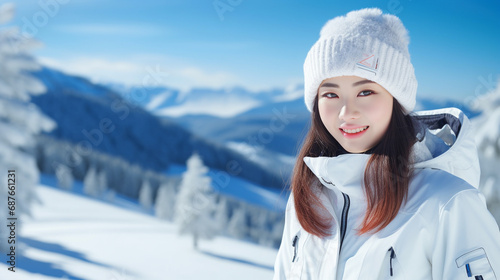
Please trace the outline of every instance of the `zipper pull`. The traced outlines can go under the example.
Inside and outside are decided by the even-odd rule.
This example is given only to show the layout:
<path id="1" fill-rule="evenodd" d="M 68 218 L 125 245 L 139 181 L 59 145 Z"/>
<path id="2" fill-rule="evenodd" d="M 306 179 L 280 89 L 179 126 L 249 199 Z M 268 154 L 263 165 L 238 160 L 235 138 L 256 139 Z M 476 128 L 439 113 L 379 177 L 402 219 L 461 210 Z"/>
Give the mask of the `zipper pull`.
<path id="1" fill-rule="evenodd" d="M 292 247 L 294 247 L 294 253 L 293 257 L 292 262 L 295 262 L 297 255 L 298 245 L 298 241 L 299 237 L 300 236 L 296 235 L 293 240 L 292 243 Z"/>
<path id="2" fill-rule="evenodd" d="M 393 265 L 392 265 L 393 263 L 392 262 L 395 257 L 396 257 L 393 247 L 392 247 L 387 251 L 390 251 L 391 252 L 390 257 L 390 275 L 392 278 L 393 274 Z"/>

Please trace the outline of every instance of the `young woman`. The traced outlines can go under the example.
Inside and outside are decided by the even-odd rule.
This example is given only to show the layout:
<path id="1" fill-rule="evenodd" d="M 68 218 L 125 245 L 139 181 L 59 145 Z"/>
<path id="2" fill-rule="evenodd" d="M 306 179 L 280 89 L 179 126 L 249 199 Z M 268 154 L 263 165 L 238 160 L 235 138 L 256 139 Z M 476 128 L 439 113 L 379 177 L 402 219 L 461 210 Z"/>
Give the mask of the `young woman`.
<path id="1" fill-rule="evenodd" d="M 409 55 L 407 31 L 397 17 L 384 14 L 378 9 L 363 9 L 331 20 L 322 28 L 319 39 L 310 50 L 304 64 L 306 106 L 312 113 L 312 125 L 297 160 L 291 184 L 292 192 L 287 207 L 284 233 L 276 261 L 274 279 L 433 279 L 446 280 L 469 279 L 500 279 L 500 234 L 498 226 L 486 207 L 484 198 L 477 188 L 479 183 L 479 164 L 467 117 L 459 109 L 452 108 L 414 113 L 417 84 Z"/>

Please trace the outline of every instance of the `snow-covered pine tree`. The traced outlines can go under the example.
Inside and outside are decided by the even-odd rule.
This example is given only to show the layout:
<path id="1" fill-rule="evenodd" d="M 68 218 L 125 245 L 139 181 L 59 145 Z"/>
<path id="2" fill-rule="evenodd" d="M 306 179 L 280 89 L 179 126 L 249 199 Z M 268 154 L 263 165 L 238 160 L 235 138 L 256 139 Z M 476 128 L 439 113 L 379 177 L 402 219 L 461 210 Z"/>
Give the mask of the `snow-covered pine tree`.
<path id="1" fill-rule="evenodd" d="M 107 170 L 101 170 L 97 175 L 98 190 L 99 194 L 104 194 L 108 188 Z"/>
<path id="2" fill-rule="evenodd" d="M 220 232 L 224 231 L 227 227 L 229 220 L 228 202 L 226 197 L 220 196 L 215 210 L 214 219 L 215 225 L 218 229 L 219 233 Z"/>
<path id="3" fill-rule="evenodd" d="M 141 169 L 139 165 L 135 164 L 130 164 L 125 161 L 122 161 L 121 165 L 126 168 L 127 171 L 123 174 L 123 182 L 120 187 L 120 193 L 134 197 L 138 197 L 142 183 L 143 179 L 144 170 Z"/>
<path id="4" fill-rule="evenodd" d="M 257 240 L 260 244 L 266 246 L 270 246 L 271 244 L 270 231 L 267 227 L 268 217 L 270 212 L 264 209 L 256 207 L 251 207 L 250 218 L 251 228 L 250 226 L 249 232 L 250 236 L 253 240 Z"/>
<path id="5" fill-rule="evenodd" d="M 96 197 L 99 195 L 100 188 L 96 170 L 92 165 L 87 171 L 83 181 L 83 192 L 88 195 Z"/>
<path id="6" fill-rule="evenodd" d="M 196 250 L 198 247 L 198 238 L 210 239 L 214 237 L 217 232 L 217 228 L 214 223 L 212 214 L 215 208 L 215 200 L 211 185 L 211 178 L 207 176 L 208 168 L 203 163 L 200 157 L 195 153 L 187 160 L 187 171 L 183 174 L 179 192 L 177 198 L 175 216 L 181 234 L 191 234 L 193 237 L 193 245 Z"/>
<path id="7" fill-rule="evenodd" d="M 55 170 L 57 181 L 58 186 L 64 189 L 71 190 L 73 186 L 74 181 L 74 177 L 73 177 L 71 168 L 63 164 L 58 164 Z"/>
<path id="8" fill-rule="evenodd" d="M 139 202 L 142 207 L 147 210 L 151 210 L 153 203 L 152 193 L 152 189 L 148 179 L 144 179 L 144 180 L 141 186 L 139 196 Z"/>
<path id="9" fill-rule="evenodd" d="M 162 183 L 159 188 L 156 198 L 155 205 L 155 214 L 158 218 L 166 220 L 172 220 L 174 215 L 176 192 L 174 186 L 170 184 L 166 183 Z"/>
<path id="10" fill-rule="evenodd" d="M 275 247 L 279 247 L 281 241 L 284 228 L 284 222 L 285 222 L 284 218 L 280 219 L 279 218 L 278 222 L 275 222 L 272 227 L 271 236 L 271 240 L 272 238 L 273 242 L 272 246 Z"/>
<path id="11" fill-rule="evenodd" d="M 45 86 L 29 73 L 41 67 L 30 54 L 31 50 L 39 44 L 35 40 L 22 36 L 17 27 L 0 26 L 0 32 L 0 163 L 0 181 L 2 185 L 0 197 L 0 251 L 4 252 L 8 249 L 7 236 L 10 232 L 6 230 L 7 214 L 10 217 L 18 217 L 24 214 L 29 214 L 30 207 L 35 198 L 35 187 L 39 181 L 39 173 L 34 155 L 35 135 L 43 131 L 51 131 L 56 124 L 42 113 L 34 104 L 30 103 L 31 95 L 41 94 L 45 92 Z M 0 24 L 2 25 L 10 21 L 14 15 L 14 4 L 9 3 L 0 6 Z M 8 197 L 13 197 L 16 201 L 13 216 L 7 211 Z M 8 186 L 8 178 L 13 179 L 15 176 L 15 191 L 13 185 Z M 16 231 L 20 232 L 20 223 L 17 223 Z M 16 170 L 9 173 L 8 170 Z"/>
<path id="12" fill-rule="evenodd" d="M 247 219 L 246 209 L 242 206 L 241 207 L 234 210 L 229 222 L 228 227 L 228 234 L 238 239 L 243 239 L 247 237 L 249 233 L 249 229 Z"/>

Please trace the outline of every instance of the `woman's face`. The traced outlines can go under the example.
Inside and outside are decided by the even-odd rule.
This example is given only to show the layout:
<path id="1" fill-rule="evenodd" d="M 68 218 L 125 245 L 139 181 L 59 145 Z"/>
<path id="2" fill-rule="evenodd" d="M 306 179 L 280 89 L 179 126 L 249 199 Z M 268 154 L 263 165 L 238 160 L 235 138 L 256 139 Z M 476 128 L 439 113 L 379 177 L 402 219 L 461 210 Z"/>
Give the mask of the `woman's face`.
<path id="1" fill-rule="evenodd" d="M 329 132 L 340 144 L 345 150 L 351 153 L 362 153 L 374 147 L 381 139 L 387 130 L 392 116 L 393 98 L 391 94 L 378 84 L 369 80 L 355 76 L 341 76 L 324 80 L 321 84 L 318 90 L 318 107 L 320 116 L 323 123 Z"/>

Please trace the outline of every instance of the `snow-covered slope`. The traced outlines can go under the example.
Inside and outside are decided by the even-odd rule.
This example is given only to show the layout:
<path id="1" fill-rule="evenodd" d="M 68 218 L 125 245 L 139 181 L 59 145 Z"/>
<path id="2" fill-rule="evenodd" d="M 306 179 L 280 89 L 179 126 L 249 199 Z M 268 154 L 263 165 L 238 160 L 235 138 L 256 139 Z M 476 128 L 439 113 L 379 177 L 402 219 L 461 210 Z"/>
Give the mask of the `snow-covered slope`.
<path id="1" fill-rule="evenodd" d="M 17 280 L 72 279 L 84 279 L 89 280 L 102 279 L 119 280 L 214 279 L 221 280 L 228 279 L 271 279 L 276 250 L 222 237 L 209 241 L 200 241 L 200 252 L 192 249 L 192 239 L 188 236 L 178 236 L 176 225 L 160 220 L 142 212 L 135 204 L 115 197 L 116 203 L 112 204 L 42 185 L 35 189 L 41 202 L 33 208 L 33 217 L 22 217 L 23 230 L 18 238 L 16 272 L 9 272 L 4 257 L 0 263 L 0 279 Z"/>

